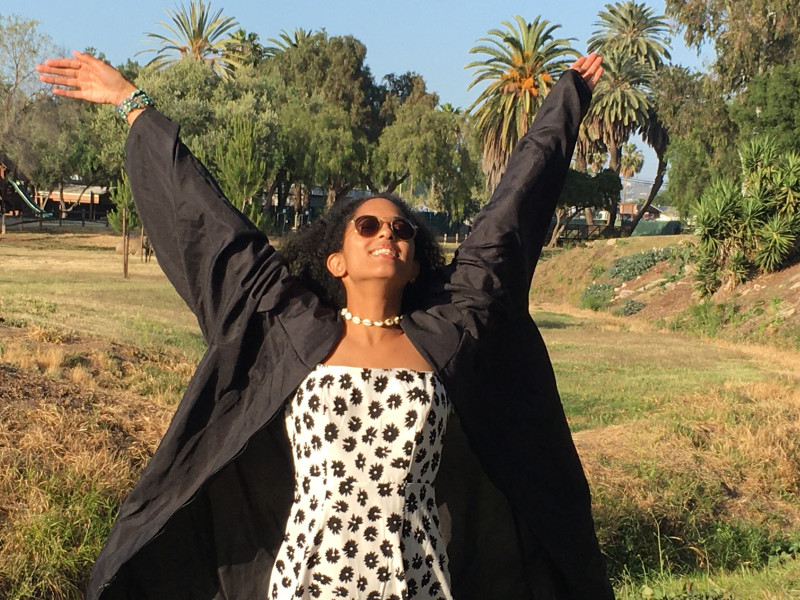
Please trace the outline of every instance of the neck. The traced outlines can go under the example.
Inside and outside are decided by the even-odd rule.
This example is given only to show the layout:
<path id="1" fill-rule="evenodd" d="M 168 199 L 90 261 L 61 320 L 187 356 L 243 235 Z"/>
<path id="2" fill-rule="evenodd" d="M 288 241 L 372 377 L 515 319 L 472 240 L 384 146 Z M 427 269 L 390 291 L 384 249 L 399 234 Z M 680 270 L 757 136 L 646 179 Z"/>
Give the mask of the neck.
<path id="1" fill-rule="evenodd" d="M 401 314 L 401 294 L 392 294 L 386 289 L 380 290 L 370 290 L 371 294 L 349 293 L 346 296 L 346 309 L 354 316 L 373 321 L 383 320 L 397 316 Z"/>

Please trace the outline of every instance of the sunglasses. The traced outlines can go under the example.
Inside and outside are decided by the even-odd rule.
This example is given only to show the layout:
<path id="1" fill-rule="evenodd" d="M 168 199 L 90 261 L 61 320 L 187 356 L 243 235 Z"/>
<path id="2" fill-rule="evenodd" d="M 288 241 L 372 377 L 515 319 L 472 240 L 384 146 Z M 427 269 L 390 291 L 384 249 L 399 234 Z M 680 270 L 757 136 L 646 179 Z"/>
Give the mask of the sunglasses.
<path id="1" fill-rule="evenodd" d="M 358 234 L 363 237 L 368 238 L 374 237 L 379 233 L 384 223 L 389 223 L 392 232 L 399 240 L 408 241 L 415 237 L 417 226 L 409 220 L 402 217 L 395 217 L 390 220 L 385 220 L 375 216 L 369 215 L 363 215 L 351 220 Z"/>

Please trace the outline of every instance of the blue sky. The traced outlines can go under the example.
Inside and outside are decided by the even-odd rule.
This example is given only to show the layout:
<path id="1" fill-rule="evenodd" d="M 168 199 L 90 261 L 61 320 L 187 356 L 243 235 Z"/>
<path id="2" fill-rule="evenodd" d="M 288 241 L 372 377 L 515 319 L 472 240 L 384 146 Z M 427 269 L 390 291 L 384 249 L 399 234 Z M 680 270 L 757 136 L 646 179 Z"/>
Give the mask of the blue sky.
<path id="1" fill-rule="evenodd" d="M 439 94 L 441 101 L 467 108 L 481 90 L 466 91 L 472 76 L 463 66 L 474 59 L 467 53 L 486 32 L 519 14 L 530 21 L 538 15 L 561 27 L 556 35 L 575 39 L 572 45 L 581 51 L 594 29 L 598 11 L 604 7 L 604 2 L 583 0 L 546 2 L 506 0 L 477 1 L 473 0 L 412 0 L 384 3 L 362 0 L 330 0 L 326 2 L 303 0 L 211 0 L 212 8 L 235 18 L 246 31 L 257 33 L 263 42 L 278 36 L 282 30 L 325 28 L 332 35 L 352 34 L 367 46 L 367 64 L 378 81 L 384 74 L 412 71 L 422 74 L 431 90 Z M 57 47 L 69 50 L 92 46 L 105 53 L 114 65 L 131 58 L 147 63 L 148 55 L 134 56 L 138 52 L 151 46 L 142 43 L 147 32 L 162 30 L 158 21 L 169 21 L 165 8 L 173 10 L 180 4 L 177 0 L 140 0 L 130 3 L 109 2 L 105 0 L 35 0 L 30 3 L 17 3 L 12 12 L 39 20 L 41 32 L 48 34 Z M 710 57 L 698 58 L 695 53 L 684 48 L 681 37 L 673 38 L 673 62 L 698 68 Z M 656 164 L 652 153 L 646 153 L 642 179 L 652 178 Z M 663 0 L 651 0 L 647 3 L 658 13 L 663 13 Z M 644 151 L 644 144 L 638 141 L 639 147 Z"/>

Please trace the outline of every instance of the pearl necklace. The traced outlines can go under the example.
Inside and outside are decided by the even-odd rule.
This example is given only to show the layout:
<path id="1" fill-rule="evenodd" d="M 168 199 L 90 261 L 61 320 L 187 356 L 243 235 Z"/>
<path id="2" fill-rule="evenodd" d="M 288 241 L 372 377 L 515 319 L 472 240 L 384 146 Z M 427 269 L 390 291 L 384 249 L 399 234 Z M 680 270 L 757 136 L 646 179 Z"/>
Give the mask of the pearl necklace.
<path id="1" fill-rule="evenodd" d="M 389 317 L 383 320 L 375 320 L 375 321 L 353 315 L 347 308 L 343 308 L 340 312 L 346 321 L 351 321 L 356 324 L 367 326 L 386 327 L 397 326 L 404 316 L 400 315 Z"/>

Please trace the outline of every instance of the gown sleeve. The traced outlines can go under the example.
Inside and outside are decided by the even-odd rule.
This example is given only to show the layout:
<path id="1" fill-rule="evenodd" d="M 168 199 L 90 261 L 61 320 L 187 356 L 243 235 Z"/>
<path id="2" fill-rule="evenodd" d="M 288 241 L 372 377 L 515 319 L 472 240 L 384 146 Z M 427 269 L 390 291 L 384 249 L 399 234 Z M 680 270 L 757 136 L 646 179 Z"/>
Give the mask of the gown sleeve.
<path id="1" fill-rule="evenodd" d="M 227 201 L 211 175 L 180 140 L 179 126 L 153 108 L 147 108 L 133 123 L 126 144 L 126 168 L 132 187 L 134 201 L 162 269 L 179 294 L 195 314 L 207 343 L 217 335 L 226 334 L 238 316 L 245 314 L 245 307 L 259 306 L 263 309 L 276 305 L 286 290 L 288 271 L 282 258 L 269 243 L 267 237 Z"/>
<path id="2" fill-rule="evenodd" d="M 527 311 L 530 284 L 573 153 L 580 123 L 587 110 L 591 95 L 588 85 L 575 70 L 569 68 L 549 93 L 538 112 L 532 126 L 513 151 L 504 174 L 489 202 L 475 219 L 472 232 L 458 250 L 451 266 L 450 287 L 452 302 L 461 309 L 519 314 Z"/>

